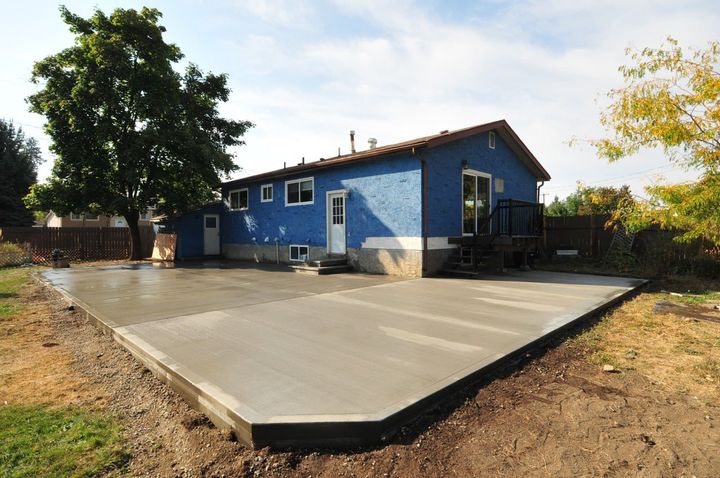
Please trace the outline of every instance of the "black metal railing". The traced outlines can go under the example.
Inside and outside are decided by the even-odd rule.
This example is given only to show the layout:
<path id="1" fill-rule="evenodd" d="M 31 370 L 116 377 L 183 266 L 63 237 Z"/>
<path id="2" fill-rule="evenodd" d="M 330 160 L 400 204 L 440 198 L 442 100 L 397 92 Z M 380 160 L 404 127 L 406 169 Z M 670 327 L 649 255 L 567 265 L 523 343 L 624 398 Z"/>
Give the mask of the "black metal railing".
<path id="1" fill-rule="evenodd" d="M 544 205 L 540 203 L 533 203 L 524 201 L 509 199 L 501 199 L 488 217 L 482 222 L 478 224 L 478 230 L 480 235 L 517 237 L 538 237 L 542 235 L 543 229 L 543 219 Z"/>

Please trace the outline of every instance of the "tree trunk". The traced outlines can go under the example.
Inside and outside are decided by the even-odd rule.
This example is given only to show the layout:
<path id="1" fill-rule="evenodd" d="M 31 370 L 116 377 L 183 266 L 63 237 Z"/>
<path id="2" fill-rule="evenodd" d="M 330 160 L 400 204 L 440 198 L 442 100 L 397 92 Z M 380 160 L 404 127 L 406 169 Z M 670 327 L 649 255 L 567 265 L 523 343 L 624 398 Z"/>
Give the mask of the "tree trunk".
<path id="1" fill-rule="evenodd" d="M 130 260 L 138 260 L 142 259 L 142 249 L 139 226 L 139 211 L 130 211 L 124 215 L 127 222 L 130 233 L 131 243 L 131 249 Z"/>

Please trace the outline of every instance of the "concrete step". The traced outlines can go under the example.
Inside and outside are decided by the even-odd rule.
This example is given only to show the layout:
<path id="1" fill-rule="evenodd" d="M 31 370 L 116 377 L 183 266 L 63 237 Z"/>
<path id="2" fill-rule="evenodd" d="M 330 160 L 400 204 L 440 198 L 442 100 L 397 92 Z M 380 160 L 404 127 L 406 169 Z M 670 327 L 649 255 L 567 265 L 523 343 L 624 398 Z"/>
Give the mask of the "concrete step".
<path id="1" fill-rule="evenodd" d="M 298 273 L 302 273 L 314 275 L 325 275 L 330 274 L 343 273 L 352 271 L 353 267 L 351 265 L 343 264 L 338 265 L 318 266 L 304 265 L 292 265 L 289 267 Z"/>
<path id="2" fill-rule="evenodd" d="M 474 270 L 456 269 L 449 269 L 445 268 L 440 270 L 439 274 L 447 276 L 451 276 L 469 278 L 476 278 L 481 276 L 483 274 L 480 272 L 475 272 Z"/>
<path id="3" fill-rule="evenodd" d="M 329 257 L 331 258 L 326 258 L 310 261 L 304 264 L 305 265 L 316 267 L 336 266 L 343 265 L 347 265 L 347 257 Z"/>

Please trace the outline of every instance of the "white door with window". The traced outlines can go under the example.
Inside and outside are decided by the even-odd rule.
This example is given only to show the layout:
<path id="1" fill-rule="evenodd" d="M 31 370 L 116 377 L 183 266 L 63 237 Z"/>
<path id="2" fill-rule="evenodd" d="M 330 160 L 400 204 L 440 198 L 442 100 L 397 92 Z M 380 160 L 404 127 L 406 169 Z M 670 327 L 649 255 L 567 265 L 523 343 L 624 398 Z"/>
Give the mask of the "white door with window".
<path id="1" fill-rule="evenodd" d="M 204 255 L 220 255 L 220 238 L 219 219 L 219 215 L 213 214 L 206 214 L 204 217 Z"/>
<path id="2" fill-rule="evenodd" d="M 328 245 L 327 249 L 329 254 L 346 254 L 346 195 L 345 191 L 338 191 L 336 192 L 327 192 L 327 198 L 328 240 Z"/>

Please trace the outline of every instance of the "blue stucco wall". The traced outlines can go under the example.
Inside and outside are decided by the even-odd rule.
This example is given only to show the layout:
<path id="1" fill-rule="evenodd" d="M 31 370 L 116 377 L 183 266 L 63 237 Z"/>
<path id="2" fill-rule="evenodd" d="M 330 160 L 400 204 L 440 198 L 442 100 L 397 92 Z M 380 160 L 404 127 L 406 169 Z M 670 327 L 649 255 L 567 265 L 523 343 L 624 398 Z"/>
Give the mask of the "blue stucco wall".
<path id="1" fill-rule="evenodd" d="M 204 214 L 220 214 L 220 227 L 222 232 L 223 224 L 222 216 L 223 214 L 223 205 L 218 203 L 218 204 L 209 205 L 197 210 L 189 212 L 177 218 L 166 221 L 163 232 L 174 232 L 177 234 L 176 255 L 179 258 L 199 257 L 204 255 Z"/>
<path id="2" fill-rule="evenodd" d="M 491 150 L 488 145 L 488 133 L 457 141 L 428 150 L 423 154 L 428 166 L 428 236 L 433 237 L 456 236 L 462 235 L 462 161 L 467 160 L 469 169 L 491 174 L 494 178 L 502 178 L 504 182 L 504 193 L 496 193 L 491 182 L 493 208 L 499 199 L 515 199 L 535 202 L 537 181 L 535 176 L 501 139 L 500 135 L 496 135 L 496 148 Z"/>
<path id="3" fill-rule="evenodd" d="M 358 248 L 367 237 L 421 236 L 421 179 L 420 162 L 409 154 L 397 154 L 391 156 L 310 172 L 275 180 L 263 181 L 223 189 L 223 197 L 227 198 L 228 190 L 249 187 L 249 209 L 244 211 L 224 211 L 222 222 L 222 244 L 263 244 L 274 245 L 276 240 L 282 245 L 299 244 L 322 247 L 326 247 L 326 192 L 344 189 L 349 191 L 346 206 L 346 227 L 347 247 Z M 285 181 L 306 177 L 314 177 L 314 205 L 285 206 Z M 273 202 L 261 202 L 261 186 L 265 184 L 272 184 L 274 193 Z"/>

